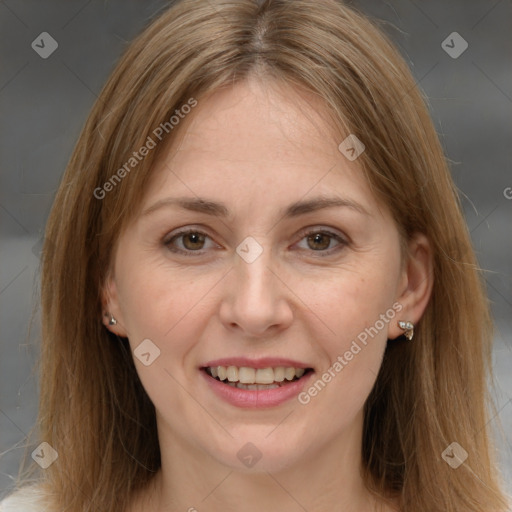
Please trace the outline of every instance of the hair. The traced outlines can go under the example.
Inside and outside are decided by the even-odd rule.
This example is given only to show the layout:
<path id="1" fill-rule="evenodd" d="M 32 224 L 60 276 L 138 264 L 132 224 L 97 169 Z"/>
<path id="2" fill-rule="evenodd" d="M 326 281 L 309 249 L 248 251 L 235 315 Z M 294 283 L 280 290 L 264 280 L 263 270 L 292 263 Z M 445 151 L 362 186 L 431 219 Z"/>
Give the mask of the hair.
<path id="1" fill-rule="evenodd" d="M 401 511 L 458 512 L 506 511 L 507 504 L 495 465 L 489 430 L 492 326 L 488 303 L 456 189 L 424 99 L 404 60 L 375 23 L 354 9 L 334 0 L 274 0 L 256 1 L 183 0 L 162 13 L 130 44 L 104 87 L 87 120 L 62 179 L 47 223 L 42 264 L 42 340 L 40 379 L 39 437 L 57 449 L 59 460 L 43 472 L 41 483 L 61 511 L 105 510 L 123 512 L 134 492 L 148 485 L 161 463 L 154 408 L 138 377 L 127 341 L 114 336 L 102 324 L 102 290 L 119 236 L 140 207 L 155 162 L 166 144 L 159 144 L 121 180 L 111 179 L 157 128 L 192 98 L 201 103 L 209 94 L 254 76 L 309 92 L 321 101 L 338 142 L 354 133 L 367 147 L 358 160 L 373 193 L 389 208 L 404 244 L 417 232 L 427 235 L 433 250 L 433 287 L 429 304 L 416 327 L 414 342 L 389 341 L 380 372 L 365 405 L 362 451 L 364 482 L 374 495 L 399 497 Z M 454 440 L 468 452 L 469 458 L 455 471 L 440 456 Z M 112 190 L 99 200 L 94 191 L 110 180 Z M 167 134 L 166 143 L 173 140 L 180 127 Z"/>

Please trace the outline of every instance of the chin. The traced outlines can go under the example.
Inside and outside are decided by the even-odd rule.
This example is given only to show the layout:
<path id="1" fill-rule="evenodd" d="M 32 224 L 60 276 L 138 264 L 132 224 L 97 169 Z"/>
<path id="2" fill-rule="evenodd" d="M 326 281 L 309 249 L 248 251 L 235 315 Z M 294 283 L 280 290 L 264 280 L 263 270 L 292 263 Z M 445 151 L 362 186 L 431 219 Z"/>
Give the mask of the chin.
<path id="1" fill-rule="evenodd" d="M 236 435 L 227 445 L 220 447 L 220 451 L 216 453 L 211 453 L 212 457 L 222 464 L 235 471 L 247 473 L 254 473 L 265 472 L 276 473 L 300 464 L 301 454 L 305 447 L 305 443 L 298 440 L 291 436 L 278 436 L 273 433 L 269 435 L 272 429 L 267 428 L 251 429 L 245 429 L 244 435 Z M 284 430 L 281 434 L 287 434 Z M 299 452 L 298 446 L 302 447 Z"/>

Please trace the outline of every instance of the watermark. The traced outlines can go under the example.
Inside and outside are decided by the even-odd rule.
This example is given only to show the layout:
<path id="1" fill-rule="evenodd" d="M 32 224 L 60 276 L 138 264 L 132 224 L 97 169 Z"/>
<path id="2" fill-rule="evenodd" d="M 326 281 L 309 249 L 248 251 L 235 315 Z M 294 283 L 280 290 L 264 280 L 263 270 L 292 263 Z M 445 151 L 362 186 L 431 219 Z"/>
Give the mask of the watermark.
<path id="1" fill-rule="evenodd" d="M 365 150 L 365 146 L 361 140 L 354 134 L 350 134 L 339 144 L 338 149 L 349 161 L 353 161 L 357 159 Z"/>
<path id="2" fill-rule="evenodd" d="M 252 443 L 248 441 L 237 453 L 237 457 L 246 467 L 251 468 L 262 458 L 262 454 L 260 450 Z"/>
<path id="3" fill-rule="evenodd" d="M 368 343 L 368 336 L 372 339 L 396 316 L 396 313 L 400 312 L 403 308 L 402 304 L 395 302 L 385 313 L 380 315 L 378 320 L 371 326 L 366 328 L 356 336 L 357 339 L 352 340 L 350 347 L 343 355 L 339 355 L 335 361 L 331 365 L 306 391 L 301 392 L 298 396 L 298 400 L 302 405 L 306 405 L 336 377 L 349 363 Z"/>
<path id="4" fill-rule="evenodd" d="M 157 146 L 158 142 L 162 141 L 165 135 L 171 132 L 180 122 L 198 103 L 196 99 L 191 98 L 184 104 L 180 108 L 175 110 L 175 115 L 172 115 L 169 120 L 163 122 L 156 128 L 152 131 L 152 135 L 148 135 L 146 141 L 138 150 L 133 152 L 131 157 L 100 187 L 94 189 L 93 194 L 95 198 L 101 200 L 105 198 L 106 194 L 114 189 L 131 171 L 134 168 Z"/>
<path id="5" fill-rule="evenodd" d="M 153 343 L 150 339 L 144 339 L 133 351 L 135 357 L 145 366 L 149 366 L 160 356 L 161 352 L 157 345 Z"/>
<path id="6" fill-rule="evenodd" d="M 263 252 L 263 248 L 254 238 L 249 236 L 244 239 L 237 247 L 236 250 L 237 254 L 249 264 L 255 261 Z"/>
<path id="7" fill-rule="evenodd" d="M 466 51 L 469 45 L 467 41 L 457 32 L 452 32 L 441 44 L 442 49 L 448 54 L 451 58 L 456 59 Z"/>
<path id="8" fill-rule="evenodd" d="M 52 55 L 58 47 L 58 42 L 47 32 L 43 32 L 37 36 L 31 44 L 32 49 L 38 54 L 41 58 L 46 59 Z"/>
<path id="9" fill-rule="evenodd" d="M 166 135 L 171 131 L 180 123 L 180 119 L 184 119 L 186 115 L 190 113 L 191 109 L 199 104 L 195 98 L 190 98 L 186 103 L 182 105 L 180 109 L 176 109 L 175 112 L 176 115 L 171 116 L 169 120 L 160 124 L 152 133 L 157 138 L 161 141 L 164 136 L 164 131 Z"/>
<path id="10" fill-rule="evenodd" d="M 31 454 L 32 459 L 43 469 L 46 469 L 50 466 L 57 460 L 58 456 L 57 452 L 50 444 L 46 442 L 41 442 L 37 447 Z"/>
<path id="11" fill-rule="evenodd" d="M 462 446 L 456 442 L 452 442 L 441 454 L 442 458 L 454 469 L 456 469 L 463 464 L 468 457 L 468 454 Z"/>

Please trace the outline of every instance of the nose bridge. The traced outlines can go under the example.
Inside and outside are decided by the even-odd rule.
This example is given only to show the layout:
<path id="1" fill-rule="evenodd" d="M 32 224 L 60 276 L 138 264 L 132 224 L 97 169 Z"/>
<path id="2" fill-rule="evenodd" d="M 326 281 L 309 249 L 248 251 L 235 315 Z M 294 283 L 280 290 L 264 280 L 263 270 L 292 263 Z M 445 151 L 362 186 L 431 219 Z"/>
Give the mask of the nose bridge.
<path id="1" fill-rule="evenodd" d="M 269 240 L 257 242 L 253 237 L 248 237 L 237 247 L 238 258 L 235 265 L 235 273 L 237 277 L 237 294 L 241 293 L 245 296 L 257 299 L 268 299 L 273 292 L 275 276 L 269 269 L 272 267 L 273 253 Z"/>

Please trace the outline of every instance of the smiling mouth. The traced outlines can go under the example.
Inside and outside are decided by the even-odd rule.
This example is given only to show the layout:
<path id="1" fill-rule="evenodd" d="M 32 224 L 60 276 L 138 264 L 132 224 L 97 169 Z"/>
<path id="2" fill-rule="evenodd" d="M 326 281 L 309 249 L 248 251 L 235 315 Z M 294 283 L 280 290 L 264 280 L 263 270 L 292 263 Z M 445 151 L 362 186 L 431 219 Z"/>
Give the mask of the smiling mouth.
<path id="1" fill-rule="evenodd" d="M 247 390 L 267 390 L 285 386 L 295 381 L 299 380 L 313 371 L 313 368 L 278 367 L 258 368 L 227 366 L 217 366 L 213 367 L 204 367 L 200 369 L 206 372 L 209 376 L 229 386 Z"/>

